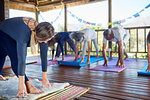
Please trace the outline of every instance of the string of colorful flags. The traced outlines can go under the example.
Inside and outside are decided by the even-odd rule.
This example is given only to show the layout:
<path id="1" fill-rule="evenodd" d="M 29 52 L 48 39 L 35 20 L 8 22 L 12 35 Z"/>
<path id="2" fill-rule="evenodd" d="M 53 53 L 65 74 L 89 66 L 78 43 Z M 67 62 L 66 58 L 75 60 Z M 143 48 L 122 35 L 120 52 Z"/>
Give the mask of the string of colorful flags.
<path id="1" fill-rule="evenodd" d="M 121 20 L 113 22 L 114 23 L 109 23 L 109 25 L 115 24 L 113 25 L 117 24 L 121 24 L 124 23 L 128 20 L 134 18 L 136 18 L 140 16 L 140 12 L 141 14 L 144 10 L 149 8 L 150 6 L 150 4 L 147 5 L 147 6 L 138 12 L 131 16 Z"/>
<path id="2" fill-rule="evenodd" d="M 52 24 L 57 21 L 60 17 L 62 13 L 62 9 L 63 10 L 62 8 L 58 15 L 54 20 L 50 22 Z M 46 20 L 42 17 L 41 12 L 42 11 L 38 11 L 39 16 L 41 17 L 44 22 Z"/>
<path id="3" fill-rule="evenodd" d="M 72 17 L 77 19 L 81 24 L 82 21 L 82 23 L 90 25 L 94 25 L 94 26 L 98 24 L 94 23 L 92 23 L 84 20 L 78 17 L 74 14 L 68 10 L 66 11 L 71 14 Z"/>
<path id="4" fill-rule="evenodd" d="M 140 16 L 140 12 L 141 13 L 150 7 L 150 4 L 147 5 L 147 6 L 138 12 L 131 16 L 121 20 L 110 23 L 107 24 L 112 25 L 113 23 L 113 25 L 117 24 L 121 24 L 126 22 L 127 20 L 138 17 Z M 81 18 L 78 17 L 74 14 L 68 10 L 66 11 L 71 14 L 72 17 L 77 19 L 81 24 L 82 21 L 82 23 L 90 25 L 94 25 L 95 26 L 99 24 L 95 23 L 94 23 L 86 21 Z M 52 21 L 51 20 L 51 24 L 52 24 L 57 21 L 60 17 L 62 13 L 63 9 L 61 9 L 61 10 L 56 18 Z M 45 21 L 43 17 L 42 16 L 40 11 L 38 11 L 39 16 L 41 17 L 43 21 Z"/>

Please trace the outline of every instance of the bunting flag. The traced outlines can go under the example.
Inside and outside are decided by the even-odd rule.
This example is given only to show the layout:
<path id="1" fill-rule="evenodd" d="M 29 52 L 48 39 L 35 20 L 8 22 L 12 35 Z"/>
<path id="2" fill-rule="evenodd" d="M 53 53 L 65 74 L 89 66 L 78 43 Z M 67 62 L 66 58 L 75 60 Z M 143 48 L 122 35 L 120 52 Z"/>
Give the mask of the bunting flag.
<path id="1" fill-rule="evenodd" d="M 67 10 L 68 14 L 69 12 L 70 14 L 73 18 L 75 18 L 81 23 L 82 21 L 82 23 L 95 26 L 99 24 L 89 22 L 82 19 L 73 14 L 71 11 Z"/>
<path id="2" fill-rule="evenodd" d="M 39 15 L 42 19 L 45 23 L 46 22 L 44 18 L 42 16 L 40 11 L 37 11 Z"/>
<path id="3" fill-rule="evenodd" d="M 150 7 L 150 4 L 149 4 L 145 7 L 146 9 Z"/>
<path id="4" fill-rule="evenodd" d="M 139 17 L 140 16 L 139 13 L 137 13 L 132 16 L 136 17 Z"/>
<path id="5" fill-rule="evenodd" d="M 108 23 L 108 25 L 117 24 L 125 23 L 127 21 L 125 20 L 132 19 L 134 16 L 135 18 L 140 16 L 140 12 L 141 13 L 150 7 L 150 4 L 148 4 L 145 8 L 141 10 L 137 13 L 136 13 L 133 15 L 124 19 L 117 21 L 116 21 L 112 23 Z M 82 23 L 96 26 L 97 24 L 96 23 L 92 23 L 84 20 L 80 18 L 73 14 L 72 15 L 72 11 L 71 13 L 68 9 L 67 12 L 71 14 L 72 17 L 77 19 L 81 24 L 82 21 Z M 62 8 L 61 10 L 56 18 L 52 21 L 51 20 L 51 24 L 52 24 L 57 21 L 60 17 L 62 12 Z M 44 22 L 45 20 L 42 16 L 40 11 L 38 9 L 38 13 L 40 17 L 41 17 Z M 132 16 L 133 16 L 133 17 L 132 18 Z"/>
<path id="6" fill-rule="evenodd" d="M 135 18 L 140 16 L 140 12 L 141 13 L 146 10 L 144 9 L 148 9 L 150 6 L 150 4 L 148 4 L 145 8 L 141 10 L 137 13 L 136 13 L 133 15 L 124 19 L 117 21 L 116 21 L 112 23 L 108 23 L 108 25 L 116 24 L 120 24 L 126 22 L 126 20 L 131 19 L 134 17 Z M 133 16 L 133 17 L 132 18 L 132 16 Z"/>
<path id="7" fill-rule="evenodd" d="M 54 20 L 49 23 L 54 24 L 54 22 L 56 22 L 60 17 L 62 12 L 62 8 L 58 15 Z M 42 17 L 41 12 L 42 11 L 38 11 L 39 16 L 43 19 L 42 20 L 46 22 L 46 20 Z"/>

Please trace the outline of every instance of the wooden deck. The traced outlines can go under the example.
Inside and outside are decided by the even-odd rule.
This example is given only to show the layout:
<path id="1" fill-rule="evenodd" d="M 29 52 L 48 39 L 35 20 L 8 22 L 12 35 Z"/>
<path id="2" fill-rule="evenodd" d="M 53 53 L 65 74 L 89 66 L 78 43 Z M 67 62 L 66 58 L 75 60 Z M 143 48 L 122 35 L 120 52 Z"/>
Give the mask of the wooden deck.
<path id="1" fill-rule="evenodd" d="M 144 76 L 138 76 L 137 73 L 146 63 L 147 65 L 147 60 L 145 60 L 137 59 L 136 63 L 133 64 L 123 71 L 119 73 L 112 72 L 108 72 L 98 71 L 88 70 L 88 67 L 92 67 L 103 63 L 103 61 L 101 61 L 94 63 L 89 66 L 85 66 L 80 68 L 76 67 L 66 66 L 62 66 L 56 65 L 48 66 L 48 78 L 50 81 L 57 82 L 68 82 L 71 84 L 84 87 L 89 87 L 92 89 L 78 99 L 81 100 L 98 100 L 96 99 L 109 100 L 150 100 L 150 77 Z M 26 68 L 26 73 L 29 77 L 30 76 L 37 78 L 41 78 L 41 70 L 40 66 L 32 64 L 28 64 Z M 4 70 L 3 74 L 6 75 L 12 74 L 12 73 L 11 69 L 4 69 Z"/>

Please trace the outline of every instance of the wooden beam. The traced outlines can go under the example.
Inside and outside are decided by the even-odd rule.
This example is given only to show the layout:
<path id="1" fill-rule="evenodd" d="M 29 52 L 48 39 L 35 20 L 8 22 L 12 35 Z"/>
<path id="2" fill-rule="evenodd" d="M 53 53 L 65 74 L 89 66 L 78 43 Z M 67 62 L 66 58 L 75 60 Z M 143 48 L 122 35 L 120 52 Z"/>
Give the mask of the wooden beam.
<path id="1" fill-rule="evenodd" d="M 109 9 L 108 14 L 108 28 L 111 28 L 112 26 L 113 25 L 109 23 L 112 23 L 112 0 L 108 0 L 108 8 L 109 6 L 108 11 Z M 110 57 L 112 57 L 112 43 L 113 42 L 109 41 L 109 48 L 111 49 L 110 53 Z"/>
<path id="2" fill-rule="evenodd" d="M 20 2 L 16 2 L 10 1 L 10 4 L 12 4 L 20 6 L 29 7 L 34 8 L 34 6 L 35 8 L 34 3 L 28 3 Z"/>
<path id="3" fill-rule="evenodd" d="M 54 9 L 61 9 L 62 7 L 62 2 L 67 5 L 67 7 L 75 6 L 80 5 L 91 3 L 102 1 L 106 1 L 104 0 L 97 0 L 93 1 L 85 0 L 52 0 L 54 1 L 50 0 L 37 0 L 38 2 L 38 6 L 39 10 L 44 12 L 45 11 L 51 10 Z M 24 10 L 27 11 L 33 12 L 35 11 L 34 6 L 35 8 L 35 0 L 10 0 L 10 9 Z"/>
<path id="4" fill-rule="evenodd" d="M 65 13 L 64 18 L 65 16 L 64 21 L 64 31 L 67 32 L 67 5 L 65 3 L 64 8 L 64 15 Z M 65 55 L 67 55 L 67 43 L 65 41 Z"/>
<path id="5" fill-rule="evenodd" d="M 113 23 L 112 22 L 112 0 L 108 0 L 108 8 L 109 6 L 108 11 L 109 9 L 108 14 L 109 12 L 108 17 L 108 23 Z M 108 27 L 108 28 L 112 28 L 112 24 L 109 24 Z"/>
<path id="6" fill-rule="evenodd" d="M 65 5 L 64 8 L 64 13 L 65 15 L 64 18 L 65 16 L 64 21 L 64 31 L 67 31 L 67 5 Z"/>
<path id="7" fill-rule="evenodd" d="M 4 20 L 5 20 L 5 16 L 4 7 L 4 0 L 0 0 L 0 22 Z"/>
<path id="8" fill-rule="evenodd" d="M 33 4 L 35 2 L 29 2 L 29 0 L 10 0 L 11 2 L 24 3 L 29 3 Z"/>
<path id="9" fill-rule="evenodd" d="M 60 2 L 56 1 L 58 2 L 54 1 L 56 2 L 51 3 L 53 2 L 46 4 L 43 3 L 43 5 L 39 3 L 39 7 L 37 7 L 41 10 L 39 11 L 44 11 L 42 12 L 54 9 L 61 9 L 62 7 L 62 3 L 59 1 Z M 90 2 L 88 1 L 90 0 L 63 0 L 63 3 L 67 5 L 67 7 L 70 7 L 80 5 L 91 3 L 103 1 L 105 0 L 98 0 Z"/>
<path id="10" fill-rule="evenodd" d="M 43 7 L 50 6 L 58 5 L 59 4 L 60 6 L 61 2 L 60 0 L 58 1 L 50 2 L 44 3 L 40 3 L 39 7 Z"/>

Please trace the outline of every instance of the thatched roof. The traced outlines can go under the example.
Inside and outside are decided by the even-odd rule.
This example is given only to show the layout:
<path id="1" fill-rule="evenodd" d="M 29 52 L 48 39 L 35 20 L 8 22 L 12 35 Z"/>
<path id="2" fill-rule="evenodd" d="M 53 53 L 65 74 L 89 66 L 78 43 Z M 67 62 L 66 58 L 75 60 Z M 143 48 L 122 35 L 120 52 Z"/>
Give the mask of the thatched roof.
<path id="1" fill-rule="evenodd" d="M 66 4 L 67 6 L 68 7 L 80 5 L 91 3 L 96 2 L 105 1 L 103 0 L 8 0 L 10 1 L 9 5 L 10 9 L 24 10 L 26 11 L 33 12 L 35 11 L 35 7 L 37 7 L 39 10 L 44 12 L 45 11 L 51 10 L 54 9 L 59 9 L 63 7 L 63 4 Z"/>

